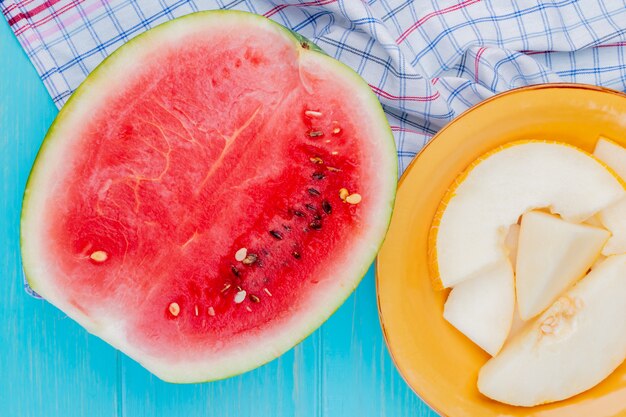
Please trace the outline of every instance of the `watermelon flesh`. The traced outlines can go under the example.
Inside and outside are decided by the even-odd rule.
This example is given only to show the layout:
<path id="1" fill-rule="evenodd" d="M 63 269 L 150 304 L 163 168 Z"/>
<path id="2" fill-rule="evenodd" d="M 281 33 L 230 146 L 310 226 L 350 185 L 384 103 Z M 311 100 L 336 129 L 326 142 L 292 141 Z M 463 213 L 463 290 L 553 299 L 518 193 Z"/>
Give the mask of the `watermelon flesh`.
<path id="1" fill-rule="evenodd" d="M 25 272 L 32 288 L 92 332 L 128 354 L 162 379 L 175 382 L 193 382 L 218 379 L 253 369 L 283 353 L 321 324 L 347 297 L 370 265 L 384 236 L 392 210 L 397 170 L 393 139 L 382 110 L 366 83 L 348 68 L 314 49 L 275 23 L 253 14 L 223 11 L 198 13 L 169 22 L 129 42 L 95 70 L 61 111 L 43 143 L 27 184 L 22 215 L 22 253 Z"/>

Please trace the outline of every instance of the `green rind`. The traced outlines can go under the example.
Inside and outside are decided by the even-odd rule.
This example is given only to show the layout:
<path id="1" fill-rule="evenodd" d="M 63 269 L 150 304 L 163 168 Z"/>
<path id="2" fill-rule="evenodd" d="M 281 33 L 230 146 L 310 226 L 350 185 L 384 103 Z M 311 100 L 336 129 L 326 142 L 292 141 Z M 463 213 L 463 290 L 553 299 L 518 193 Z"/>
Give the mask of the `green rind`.
<path id="1" fill-rule="evenodd" d="M 324 54 L 326 53 L 317 45 L 311 41 L 307 38 L 294 31 L 293 31 L 286 28 L 285 29 L 289 30 L 291 36 L 295 37 L 298 41 L 303 49 L 307 49 L 312 51 L 317 52 Z"/>
<path id="2" fill-rule="evenodd" d="M 71 96 L 57 115 L 46 135 L 38 152 L 26 183 L 22 205 L 20 236 L 21 257 L 25 259 L 24 246 L 24 215 L 30 199 L 30 190 L 35 186 L 34 178 L 38 168 L 42 163 L 46 150 L 50 145 L 58 124 L 65 116 L 72 111 L 83 92 L 87 90 L 90 84 L 94 83 L 113 61 L 126 50 L 143 42 L 148 42 L 155 33 L 165 30 L 172 25 L 176 25 L 186 20 L 197 19 L 202 19 L 206 16 L 219 14 L 226 15 L 239 15 L 246 18 L 254 16 L 260 19 L 266 18 L 242 11 L 214 10 L 193 13 L 164 23 L 135 37 L 115 51 L 99 64 L 81 84 Z M 394 138 L 381 105 L 369 86 L 353 69 L 329 56 L 319 47 L 303 36 L 271 20 L 267 20 L 277 27 L 296 43 L 301 53 L 317 53 L 331 64 L 342 70 L 348 75 L 367 92 L 369 107 L 378 114 L 380 121 L 384 121 L 388 137 L 382 138 L 388 146 L 389 154 L 393 156 L 389 174 L 393 181 L 393 189 L 390 196 L 389 204 L 390 208 L 385 227 L 385 234 L 389 227 L 396 196 L 396 187 L 398 175 L 397 155 Z M 343 297 L 336 300 L 334 309 L 322 317 L 310 322 L 303 332 L 304 336 L 298 339 L 292 344 L 272 358 L 259 362 L 255 367 L 241 372 L 237 371 L 226 375 L 197 382 L 208 382 L 227 378 L 237 375 L 268 363 L 294 347 L 322 325 L 345 301 L 354 291 L 371 266 L 384 240 L 383 238 L 377 248 L 372 253 L 365 265 L 358 273 L 360 278 L 354 281 L 354 285 Z M 24 275 L 26 280 L 33 290 L 37 291 L 37 283 L 29 274 L 23 261 Z M 169 381 L 175 383 L 186 383 L 178 381 Z"/>

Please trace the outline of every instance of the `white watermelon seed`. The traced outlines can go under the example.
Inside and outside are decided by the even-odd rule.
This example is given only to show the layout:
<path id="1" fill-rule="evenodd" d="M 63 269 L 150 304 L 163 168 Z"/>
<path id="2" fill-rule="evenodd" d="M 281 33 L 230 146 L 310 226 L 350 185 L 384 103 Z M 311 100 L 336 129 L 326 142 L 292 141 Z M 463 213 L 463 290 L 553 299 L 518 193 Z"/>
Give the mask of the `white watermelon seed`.
<path id="1" fill-rule="evenodd" d="M 327 169 L 332 172 L 340 172 L 341 170 L 337 168 L 331 166 L 327 166 Z"/>
<path id="2" fill-rule="evenodd" d="M 236 261 L 240 262 L 244 260 L 246 258 L 247 254 L 247 250 L 245 247 L 240 249 L 235 253 L 235 257 Z"/>
<path id="3" fill-rule="evenodd" d="M 96 251 L 92 253 L 91 252 L 90 258 L 95 261 L 98 262 L 103 262 L 107 260 L 108 258 L 108 256 L 106 252 L 104 251 Z"/>
<path id="4" fill-rule="evenodd" d="M 245 290 L 240 290 L 242 291 L 237 292 L 234 298 L 234 302 L 237 304 L 241 303 L 245 300 L 246 294 L 247 294 Z"/>
<path id="5" fill-rule="evenodd" d="M 196 305 L 195 304 L 194 311 L 196 316 L 200 315 L 199 314 L 198 306 Z"/>
<path id="6" fill-rule="evenodd" d="M 337 151 L 332 151 L 331 154 L 334 155 L 338 155 L 339 152 Z"/>
<path id="7" fill-rule="evenodd" d="M 269 296 L 271 297 L 272 295 L 270 291 L 266 288 L 263 288 L 264 292 Z"/>
<path id="8" fill-rule="evenodd" d="M 321 117 L 322 115 L 322 113 L 318 111 L 310 110 L 306 110 L 305 113 L 306 116 L 309 117 L 314 118 Z"/>
<path id="9" fill-rule="evenodd" d="M 248 306 L 246 306 L 246 310 L 249 312 L 252 312 L 252 309 Z"/>
<path id="10" fill-rule="evenodd" d="M 210 316 L 215 316 L 215 311 L 213 307 L 209 307 L 208 310 L 209 317 Z"/>
<path id="11" fill-rule="evenodd" d="M 316 137 L 320 137 L 324 135 L 322 131 L 318 130 L 312 130 L 308 132 L 309 137 L 313 137 L 312 138 Z"/>
<path id="12" fill-rule="evenodd" d="M 351 204 L 355 205 L 360 203 L 362 199 L 361 195 L 357 193 L 355 193 L 350 195 L 345 198 L 345 201 Z"/>
<path id="13" fill-rule="evenodd" d="M 323 164 L 323 160 L 320 157 L 316 156 L 315 157 L 311 157 L 310 160 L 312 163 L 319 164 Z"/>
<path id="14" fill-rule="evenodd" d="M 169 306 L 169 312 L 175 317 L 179 315 L 180 311 L 180 307 L 176 302 L 172 302 Z"/>
<path id="15" fill-rule="evenodd" d="M 334 130 L 331 132 L 335 135 L 339 134 L 341 132 L 341 128 L 340 127 L 336 127 L 332 129 Z"/>

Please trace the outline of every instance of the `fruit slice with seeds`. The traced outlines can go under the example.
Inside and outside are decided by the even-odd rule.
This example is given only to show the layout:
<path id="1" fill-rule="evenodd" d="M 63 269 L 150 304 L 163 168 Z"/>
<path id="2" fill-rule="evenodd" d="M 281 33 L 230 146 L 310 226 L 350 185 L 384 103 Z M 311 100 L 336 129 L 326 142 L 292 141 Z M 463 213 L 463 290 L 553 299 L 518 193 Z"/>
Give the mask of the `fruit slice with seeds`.
<path id="1" fill-rule="evenodd" d="M 62 109 L 47 136 L 29 178 L 23 205 L 21 236 L 25 272 L 32 287 L 82 325 L 132 357 L 161 378 L 179 383 L 220 379 L 252 369 L 280 355 L 317 328 L 351 293 L 371 264 L 385 234 L 392 210 L 397 177 L 397 162 L 392 135 L 380 105 L 365 81 L 344 65 L 320 52 L 315 46 L 262 16 L 232 11 L 215 11 L 194 14 L 168 22 L 129 41 L 92 73 Z M 341 188 L 351 190 L 344 200 L 338 196 Z"/>
<path id="2" fill-rule="evenodd" d="M 624 197 L 626 193 L 618 178 L 601 163 L 586 152 L 570 145 L 556 142 L 523 141 L 512 143 L 494 150 L 479 158 L 463 173 L 457 178 L 444 197 L 434 218 L 429 238 L 429 249 L 431 276 L 437 288 L 454 286 L 466 280 L 488 272 L 506 257 L 504 242 L 509 226 L 517 222 L 520 215 L 532 209 L 549 208 L 551 212 L 559 214 L 567 221 L 581 222 Z"/>
<path id="3" fill-rule="evenodd" d="M 609 258 L 595 269 L 570 291 L 560 298 L 542 315 L 505 346 L 498 356 L 489 360 L 479 373 L 478 388 L 487 397 L 512 405 L 528 407 L 565 399 L 587 390 L 598 384 L 614 371 L 626 358 L 626 289 L 626 255 L 616 255 Z"/>

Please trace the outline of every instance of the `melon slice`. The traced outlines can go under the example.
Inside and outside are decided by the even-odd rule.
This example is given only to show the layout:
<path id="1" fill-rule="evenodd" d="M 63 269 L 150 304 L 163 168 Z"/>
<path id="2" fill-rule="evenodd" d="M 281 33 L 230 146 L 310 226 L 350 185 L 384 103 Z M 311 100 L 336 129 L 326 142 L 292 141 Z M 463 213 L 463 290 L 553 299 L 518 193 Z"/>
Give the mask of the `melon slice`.
<path id="1" fill-rule="evenodd" d="M 508 252 L 508 256 L 515 274 L 515 269 L 519 245 L 520 225 L 516 223 L 510 226 L 509 231 L 505 239 L 505 246 Z M 507 341 L 510 340 L 518 334 L 522 330 L 526 323 L 526 321 L 521 318 L 519 312 L 519 307 L 516 300 L 512 319 L 511 328 L 507 337 Z"/>
<path id="2" fill-rule="evenodd" d="M 600 212 L 600 218 L 603 224 L 612 234 L 611 238 L 607 242 L 602 251 L 602 255 L 609 256 L 615 254 L 619 254 L 626 253 L 626 198 L 605 209 Z"/>
<path id="3" fill-rule="evenodd" d="M 585 391 L 598 384 L 614 371 L 626 358 L 626 304 L 626 255 L 617 255 L 607 259 L 565 295 L 558 300 L 541 316 L 504 347 L 498 356 L 489 360 L 479 373 L 478 388 L 485 396 L 501 402 L 518 406 L 533 406 L 565 399 Z"/>
<path id="4" fill-rule="evenodd" d="M 626 149 L 610 139 L 604 137 L 600 137 L 594 150 L 594 155 L 599 159 L 605 163 L 617 173 L 622 178 L 626 178 Z"/>
<path id="5" fill-rule="evenodd" d="M 554 302 L 558 296 L 571 286 L 574 282 L 583 277 L 596 260 L 611 234 L 606 230 L 586 225 L 569 223 L 553 215 L 537 211 L 531 211 L 522 216 L 516 271 L 517 300 L 521 319 L 527 320 L 542 312 Z"/>
<path id="6" fill-rule="evenodd" d="M 519 308 L 517 302 L 515 305 L 511 327 L 511 328 L 507 337 L 507 341 L 509 341 L 516 337 L 519 333 L 520 334 L 528 322 L 522 319 L 519 312 Z"/>
<path id="7" fill-rule="evenodd" d="M 511 225 L 505 239 L 505 247 L 508 253 L 508 257 L 515 271 L 515 268 L 517 260 L 518 249 L 519 245 L 520 225 L 516 223 L 516 224 Z"/>
<path id="8" fill-rule="evenodd" d="M 511 328 L 515 303 L 515 293 L 513 269 L 510 262 L 506 260 L 483 275 L 463 282 L 453 288 L 444 306 L 444 318 L 476 344 L 491 355 L 496 355 L 502 347 Z"/>
<path id="9" fill-rule="evenodd" d="M 21 228 L 21 245 L 25 271 L 31 287 L 86 328 L 128 354 L 162 379 L 175 382 L 192 382 L 218 379 L 250 370 L 280 355 L 317 328 L 352 292 L 372 262 L 386 232 L 392 210 L 397 178 L 397 161 L 392 134 L 380 105 L 366 82 L 346 66 L 320 52 L 317 47 L 264 17 L 242 12 L 215 11 L 194 14 L 168 22 L 131 40 L 98 67 L 72 96 L 49 131 L 31 173 L 24 197 Z"/>
<path id="10" fill-rule="evenodd" d="M 608 256 L 613 254 L 626 253 L 626 198 L 603 210 L 599 214 L 600 220 L 604 226 L 612 232 L 612 236 L 603 249 L 603 255 Z M 611 140 L 601 137 L 598 141 L 594 151 L 594 155 L 604 162 L 626 181 L 626 149 Z"/>
<path id="11" fill-rule="evenodd" d="M 516 259 L 520 226 L 514 223 L 510 228 L 505 241 L 506 248 L 508 252 L 510 262 L 503 262 L 499 267 L 489 271 L 483 275 L 457 285 L 451 292 L 444 307 L 444 318 L 481 348 L 493 356 L 500 350 L 508 334 L 518 330 L 523 324 L 517 312 L 513 313 L 515 302 L 514 275 L 513 267 Z"/>
<path id="12" fill-rule="evenodd" d="M 504 242 L 509 226 L 517 222 L 519 216 L 528 211 L 538 208 L 549 208 L 551 212 L 560 214 L 566 221 L 581 222 L 624 197 L 626 193 L 618 178 L 591 155 L 573 146 L 556 142 L 524 141 L 511 143 L 488 153 L 477 160 L 463 173 L 459 176 L 444 197 L 434 218 L 429 239 L 429 248 L 431 275 L 436 287 L 449 287 L 487 272 L 506 256 Z"/>

